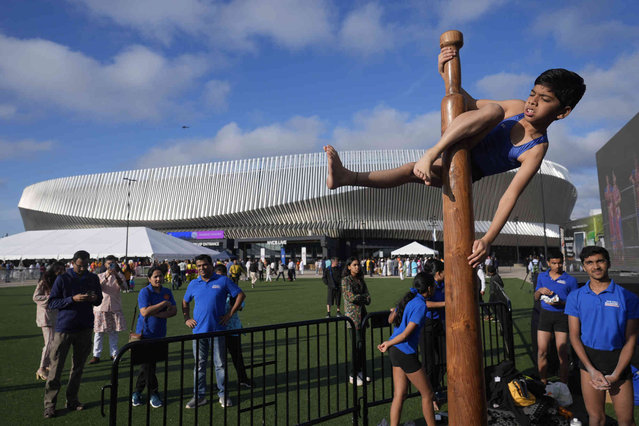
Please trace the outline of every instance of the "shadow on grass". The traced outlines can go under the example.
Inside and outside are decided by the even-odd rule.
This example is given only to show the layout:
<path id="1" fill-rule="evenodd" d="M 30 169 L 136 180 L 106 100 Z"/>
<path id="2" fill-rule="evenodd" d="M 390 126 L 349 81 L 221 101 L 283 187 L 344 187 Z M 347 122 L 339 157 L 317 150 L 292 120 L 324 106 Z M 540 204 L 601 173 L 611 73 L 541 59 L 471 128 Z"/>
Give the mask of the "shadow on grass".
<path id="1" fill-rule="evenodd" d="M 2 336 L 0 337 L 0 341 L 16 340 L 33 338 L 36 337 L 42 337 L 42 334 L 31 334 L 30 335 L 26 335 L 6 336 Z"/>

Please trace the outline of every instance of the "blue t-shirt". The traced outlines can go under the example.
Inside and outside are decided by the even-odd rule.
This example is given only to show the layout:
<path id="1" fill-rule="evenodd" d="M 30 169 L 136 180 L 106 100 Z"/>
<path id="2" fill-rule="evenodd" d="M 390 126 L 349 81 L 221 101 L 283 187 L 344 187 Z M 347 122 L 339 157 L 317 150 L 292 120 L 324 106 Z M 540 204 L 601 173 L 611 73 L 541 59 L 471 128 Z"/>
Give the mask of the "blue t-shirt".
<path id="1" fill-rule="evenodd" d="M 597 295 L 590 288 L 590 281 L 577 290 L 569 294 L 565 309 L 565 314 L 579 318 L 581 325 L 581 340 L 584 345 L 594 349 L 610 351 L 622 348 L 625 343 L 626 324 L 628 319 L 639 319 L 639 297 L 611 281 L 609 286 L 603 291 Z"/>
<path id="2" fill-rule="evenodd" d="M 184 302 L 189 303 L 195 298 L 195 305 L 192 318 L 198 323 L 193 330 L 193 334 L 227 330 L 225 325 L 218 323 L 226 313 L 226 299 L 228 294 L 235 298 L 242 290 L 231 280 L 225 276 L 214 274 L 208 281 L 204 281 L 200 275 L 195 279 L 190 282 L 184 296 Z"/>
<path id="3" fill-rule="evenodd" d="M 420 333 L 425 321 L 427 309 L 425 297 L 417 293 L 416 296 L 406 304 L 400 325 L 395 329 L 389 340 L 391 340 L 403 332 L 410 322 L 417 324 L 417 328 L 409 335 L 405 341 L 394 346 L 406 354 L 416 353 L 418 345 Z"/>
<path id="4" fill-rule="evenodd" d="M 539 274 L 537 281 L 536 291 L 543 287 L 547 288 L 559 296 L 560 301 L 565 303 L 568 297 L 568 294 L 573 291 L 578 289 L 578 284 L 576 279 L 565 272 L 555 280 L 552 279 L 548 271 Z M 546 310 L 554 312 L 564 312 L 564 306 L 557 307 L 557 306 L 550 305 L 543 301 L 541 301 L 541 307 Z"/>
<path id="5" fill-rule="evenodd" d="M 417 275 L 418 271 L 418 267 L 417 262 L 413 261 L 411 263 L 411 275 L 413 276 Z"/>
<path id="6" fill-rule="evenodd" d="M 136 333 L 142 333 L 144 338 L 161 338 L 166 337 L 167 329 L 167 318 L 159 318 L 151 315 L 146 317 L 139 315 L 137 320 Z M 138 298 L 138 304 L 139 308 L 146 308 L 150 306 L 155 305 L 167 299 L 172 305 L 176 305 L 173 295 L 170 289 L 161 286 L 159 294 L 155 292 L 152 285 L 150 284 L 141 289 Z"/>
<path id="7" fill-rule="evenodd" d="M 238 314 L 239 309 L 230 318 L 227 324 L 227 330 L 242 329 L 242 324 Z M 226 301 L 226 311 L 227 313 L 231 311 L 232 307 L 230 303 L 231 299 L 231 295 L 228 295 Z M 240 309 L 243 309 L 245 305 L 245 302 L 242 302 Z"/>
<path id="8" fill-rule="evenodd" d="M 427 301 L 438 302 L 445 302 L 445 294 L 444 281 L 438 282 L 436 280 L 436 283 L 433 295 L 430 298 L 426 299 Z M 429 308 L 426 313 L 426 317 L 434 320 L 438 319 L 445 320 L 445 308 L 435 308 L 431 309 Z"/>

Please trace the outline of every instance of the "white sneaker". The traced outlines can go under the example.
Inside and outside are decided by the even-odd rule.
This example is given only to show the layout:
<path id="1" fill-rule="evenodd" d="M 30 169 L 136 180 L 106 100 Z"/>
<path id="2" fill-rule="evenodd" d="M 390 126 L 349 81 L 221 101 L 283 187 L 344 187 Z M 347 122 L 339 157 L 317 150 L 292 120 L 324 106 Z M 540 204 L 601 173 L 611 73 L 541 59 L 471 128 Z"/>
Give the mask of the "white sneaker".
<path id="1" fill-rule="evenodd" d="M 226 401 L 224 397 L 220 397 L 219 400 L 219 402 L 222 408 L 230 407 L 233 406 L 232 400 L 230 398 L 226 398 Z"/>
<path id="2" fill-rule="evenodd" d="M 198 399 L 197 404 L 196 404 L 196 400 L 194 396 L 186 405 L 185 408 L 188 409 L 192 409 L 196 407 L 197 406 L 195 405 L 199 406 L 207 405 L 208 401 L 206 397 L 202 397 Z"/>
<path id="3" fill-rule="evenodd" d="M 364 380 L 363 377 L 363 373 L 360 372 L 358 375 L 358 378 L 363 381 Z M 371 382 L 371 378 L 369 376 L 365 376 L 367 377 L 365 378 L 366 382 Z"/>
<path id="4" fill-rule="evenodd" d="M 358 375 L 357 380 L 357 386 L 363 386 L 363 381 Z M 349 381 L 352 385 L 354 382 L 354 378 L 353 376 L 349 376 Z"/>

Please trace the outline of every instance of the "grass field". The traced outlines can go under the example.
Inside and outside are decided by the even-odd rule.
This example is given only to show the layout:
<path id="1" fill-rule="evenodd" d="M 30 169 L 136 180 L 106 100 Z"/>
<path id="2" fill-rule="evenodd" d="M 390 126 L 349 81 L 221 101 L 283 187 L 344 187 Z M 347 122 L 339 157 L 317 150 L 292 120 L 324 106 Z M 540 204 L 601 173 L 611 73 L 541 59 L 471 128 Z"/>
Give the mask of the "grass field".
<path id="1" fill-rule="evenodd" d="M 35 305 L 31 299 L 33 287 L 0 288 L 0 339 L 2 343 L 0 354 L 0 402 L 4 418 L 1 424 L 16 425 L 42 424 L 42 401 L 44 384 L 35 380 L 42 344 L 41 330 L 35 325 Z M 240 283 L 247 295 L 246 306 L 241 316 L 244 327 L 248 327 L 321 318 L 325 316 L 325 299 L 326 289 L 321 280 L 304 278 L 291 283 L 275 282 L 268 284 L 260 283 L 252 290 L 244 280 Z M 71 413 L 62 410 L 67 372 L 63 376 L 63 386 L 58 402 L 58 417 L 46 422 L 53 424 L 106 424 L 108 420 L 100 416 L 100 388 L 109 381 L 110 365 L 105 351 L 100 364 L 85 367 L 80 394 L 81 401 L 86 405 L 86 411 Z M 532 296 L 528 288 L 520 289 L 521 280 L 505 279 L 506 289 L 513 303 L 514 334 L 517 368 L 522 371 L 531 371 L 533 364 L 530 346 L 530 313 L 532 305 Z M 388 309 L 408 289 L 410 281 L 377 278 L 367 280 L 372 300 L 369 312 Z M 190 341 L 185 349 L 186 374 L 169 373 L 169 407 L 177 408 L 168 414 L 169 424 L 177 421 L 179 385 L 183 382 L 184 398 L 190 398 L 192 393 L 192 359 Z M 415 420 L 417 424 L 423 424 L 418 398 L 406 400 L 402 421 Z M 190 334 L 179 315 L 168 320 L 168 336 Z M 309 372 L 306 378 L 317 390 L 317 399 L 328 398 L 321 389 L 324 372 Z M 377 425 L 382 418 L 388 418 L 389 404 L 370 409 L 370 424 Z M 136 301 L 137 293 L 122 294 L 125 315 L 129 323 Z M 286 424 L 282 411 L 299 409 L 293 401 L 281 401 L 277 408 L 278 424 Z M 276 350 L 255 353 L 255 360 L 275 355 L 281 364 L 285 360 L 293 365 L 293 356 L 287 361 L 286 354 Z M 126 412 L 128 384 L 128 378 L 125 389 L 121 384 L 120 399 L 123 409 L 117 412 L 122 422 L 126 417 Z M 268 398 L 279 391 L 272 387 L 271 377 L 265 375 L 264 382 L 257 380 L 258 387 L 264 387 Z M 134 424 L 141 423 L 147 406 L 134 409 Z M 350 424 L 350 416 L 343 416 L 326 424 Z M 171 367 L 179 361 L 179 350 L 170 350 Z M 158 364 L 158 377 L 162 391 L 164 380 L 162 364 Z M 213 415 L 216 420 L 223 414 L 219 405 L 214 404 Z M 184 424 L 194 424 L 192 412 L 184 416 Z M 123 378 L 130 371 L 126 360 L 120 373 Z M 208 420 L 209 406 L 200 415 L 200 421 Z M 308 347 L 308 356 L 316 356 L 321 351 Z M 128 333 L 121 332 L 120 345 L 126 344 Z M 276 423 L 266 411 L 265 425 Z M 179 304 L 184 289 L 174 292 Z M 153 410 L 153 419 L 159 420 L 161 410 Z M 314 401 L 311 406 L 301 409 L 314 411 L 318 405 Z M 262 420 L 258 412 L 253 420 L 259 424 Z M 229 409 L 229 419 L 233 419 L 234 411 Z M 295 340 L 298 336 L 291 334 L 288 340 Z M 306 352 L 302 344 L 302 358 L 306 357 Z M 300 393 L 316 391 L 302 388 Z M 288 422 L 295 423 L 294 412 Z M 317 333 L 324 333 L 323 329 L 317 328 Z M 234 369 L 229 367 L 230 374 L 234 375 Z M 284 338 L 280 333 L 276 339 Z M 254 373 L 257 377 L 261 370 Z M 301 342 L 306 336 L 300 336 Z M 306 333 L 312 334 L 314 329 Z"/>

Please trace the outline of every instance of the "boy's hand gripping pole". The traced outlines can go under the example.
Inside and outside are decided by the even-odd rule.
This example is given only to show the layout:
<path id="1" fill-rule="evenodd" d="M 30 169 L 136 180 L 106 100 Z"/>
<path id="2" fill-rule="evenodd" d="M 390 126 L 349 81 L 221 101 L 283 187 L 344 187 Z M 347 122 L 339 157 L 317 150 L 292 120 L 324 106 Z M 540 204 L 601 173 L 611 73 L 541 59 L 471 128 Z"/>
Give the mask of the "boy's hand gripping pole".
<path id="1" fill-rule="evenodd" d="M 465 143 L 462 141 L 451 146 L 442 154 L 444 254 L 446 267 L 446 290 L 445 295 L 449 425 L 487 425 L 486 395 L 484 380 L 482 349 L 479 328 L 479 291 L 474 270 L 469 264 L 467 258 L 471 253 L 475 234 L 472 198 L 472 183 L 470 153 Z M 441 105 L 442 134 L 453 119 L 465 111 L 465 103 L 461 88 L 460 58 L 458 53 L 454 58 L 444 64 L 444 76 L 446 92 Z M 453 46 L 458 50 L 463 46 L 463 37 L 460 31 L 447 31 L 440 36 L 440 47 Z"/>

